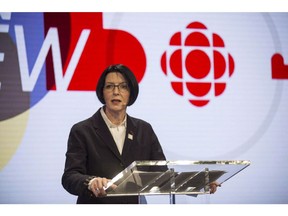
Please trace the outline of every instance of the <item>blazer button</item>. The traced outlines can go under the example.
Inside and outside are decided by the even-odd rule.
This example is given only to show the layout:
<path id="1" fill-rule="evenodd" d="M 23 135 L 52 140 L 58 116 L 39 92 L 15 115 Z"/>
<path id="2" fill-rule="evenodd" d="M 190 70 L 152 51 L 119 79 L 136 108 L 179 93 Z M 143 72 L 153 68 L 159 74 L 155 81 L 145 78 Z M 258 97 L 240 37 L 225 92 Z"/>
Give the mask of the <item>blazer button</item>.
<path id="1" fill-rule="evenodd" d="M 124 167 L 124 166 L 121 162 L 120 165 L 123 169 Z"/>

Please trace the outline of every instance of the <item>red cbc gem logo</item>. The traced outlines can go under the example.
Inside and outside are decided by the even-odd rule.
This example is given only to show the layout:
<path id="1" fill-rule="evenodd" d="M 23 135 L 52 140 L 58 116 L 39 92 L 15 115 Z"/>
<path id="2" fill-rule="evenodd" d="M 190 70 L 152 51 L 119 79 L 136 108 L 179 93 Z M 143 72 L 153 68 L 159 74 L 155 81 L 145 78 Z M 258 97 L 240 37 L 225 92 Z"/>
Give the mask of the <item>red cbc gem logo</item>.
<path id="1" fill-rule="evenodd" d="M 232 75 L 234 71 L 234 61 L 231 55 L 226 51 L 223 39 L 218 34 L 210 33 L 205 25 L 199 22 L 193 22 L 188 25 L 184 31 L 175 33 L 170 40 L 169 47 L 163 54 L 161 58 L 161 67 L 166 76 L 170 79 L 172 88 L 178 95 L 185 96 L 191 104 L 198 107 L 202 107 L 208 104 L 211 99 L 221 95 L 224 91 L 226 87 L 227 81 Z"/>

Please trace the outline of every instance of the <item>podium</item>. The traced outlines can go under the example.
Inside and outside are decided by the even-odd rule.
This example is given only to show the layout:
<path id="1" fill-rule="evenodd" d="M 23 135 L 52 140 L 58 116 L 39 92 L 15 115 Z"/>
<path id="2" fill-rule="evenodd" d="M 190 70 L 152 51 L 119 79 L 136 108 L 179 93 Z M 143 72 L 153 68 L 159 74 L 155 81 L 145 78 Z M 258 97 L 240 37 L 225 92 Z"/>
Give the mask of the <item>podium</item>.
<path id="1" fill-rule="evenodd" d="M 250 165 L 250 161 L 245 160 L 223 161 L 186 161 L 182 160 L 172 161 L 155 160 L 153 161 L 135 161 L 124 170 L 114 177 L 108 184 L 106 190 L 108 196 L 139 196 L 139 203 L 143 203 L 141 197 L 152 195 L 165 195 L 169 196 L 169 204 L 175 204 L 175 195 L 187 195 L 196 196 L 205 194 L 209 194 L 209 186 L 212 182 L 216 182 L 221 185 L 225 182 Z"/>

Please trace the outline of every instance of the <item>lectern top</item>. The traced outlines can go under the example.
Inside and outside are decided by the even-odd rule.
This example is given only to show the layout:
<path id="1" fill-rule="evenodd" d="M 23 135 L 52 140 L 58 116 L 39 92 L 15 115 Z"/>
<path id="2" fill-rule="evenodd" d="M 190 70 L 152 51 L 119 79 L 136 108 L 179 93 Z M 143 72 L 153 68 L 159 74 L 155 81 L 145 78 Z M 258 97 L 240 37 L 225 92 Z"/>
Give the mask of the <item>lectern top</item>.
<path id="1" fill-rule="evenodd" d="M 204 194 L 209 192 L 209 184 L 212 182 L 223 183 L 250 165 L 250 161 L 246 160 L 231 160 L 209 161 L 199 161 L 179 160 L 173 161 L 152 160 L 148 161 L 135 161 L 110 181 L 107 188 L 107 196 L 121 196 L 138 195 L 161 194 Z"/>

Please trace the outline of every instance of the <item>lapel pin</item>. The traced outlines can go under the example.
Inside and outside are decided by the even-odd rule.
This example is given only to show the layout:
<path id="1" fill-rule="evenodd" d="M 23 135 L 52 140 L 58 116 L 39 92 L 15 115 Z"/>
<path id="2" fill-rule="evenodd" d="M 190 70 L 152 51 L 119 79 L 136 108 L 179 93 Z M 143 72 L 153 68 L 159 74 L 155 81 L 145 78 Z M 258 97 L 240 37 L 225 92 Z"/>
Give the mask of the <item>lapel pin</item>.
<path id="1" fill-rule="evenodd" d="M 133 135 L 130 133 L 128 133 L 128 139 L 133 140 Z"/>

